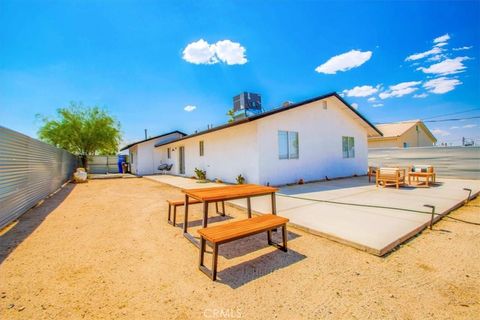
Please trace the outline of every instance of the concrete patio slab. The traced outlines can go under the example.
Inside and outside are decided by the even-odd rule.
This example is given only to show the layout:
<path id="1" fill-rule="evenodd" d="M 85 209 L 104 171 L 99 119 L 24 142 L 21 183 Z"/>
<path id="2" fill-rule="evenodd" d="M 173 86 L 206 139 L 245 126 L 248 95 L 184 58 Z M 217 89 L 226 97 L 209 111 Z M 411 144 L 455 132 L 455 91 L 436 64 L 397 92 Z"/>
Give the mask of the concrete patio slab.
<path id="1" fill-rule="evenodd" d="M 368 183 L 366 176 L 300 185 L 281 187 L 277 195 L 277 210 L 279 215 L 289 218 L 292 225 L 307 231 L 357 248 L 379 256 L 386 254 L 399 244 L 412 237 L 429 225 L 431 217 L 431 210 L 423 205 L 435 205 L 436 213 L 443 215 L 462 205 L 468 195 L 464 188 L 472 189 L 472 197 L 480 192 L 480 180 L 442 179 L 435 186 L 428 188 L 403 187 L 399 189 L 391 188 L 377 188 L 374 183 Z M 195 180 L 170 176 L 154 176 L 153 180 L 183 188 L 197 188 L 201 185 L 208 186 L 221 186 L 214 183 L 198 184 Z M 271 205 L 269 197 L 252 198 L 252 211 L 260 213 L 271 213 Z M 237 200 L 229 203 L 246 209 L 246 200 Z M 442 218 L 438 215 L 435 220 Z"/>

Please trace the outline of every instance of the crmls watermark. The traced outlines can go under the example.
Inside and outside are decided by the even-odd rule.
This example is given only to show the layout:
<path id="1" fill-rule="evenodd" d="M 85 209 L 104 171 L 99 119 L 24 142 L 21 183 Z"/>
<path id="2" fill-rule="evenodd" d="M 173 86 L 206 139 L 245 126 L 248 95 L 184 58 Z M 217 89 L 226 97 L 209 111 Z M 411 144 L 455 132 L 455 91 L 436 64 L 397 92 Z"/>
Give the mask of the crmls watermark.
<path id="1" fill-rule="evenodd" d="M 227 309 L 219 308 L 221 309 L 213 308 L 208 308 L 203 311 L 203 315 L 205 318 L 214 319 L 239 319 L 243 317 L 242 312 L 243 311 L 239 308 L 233 308 Z"/>

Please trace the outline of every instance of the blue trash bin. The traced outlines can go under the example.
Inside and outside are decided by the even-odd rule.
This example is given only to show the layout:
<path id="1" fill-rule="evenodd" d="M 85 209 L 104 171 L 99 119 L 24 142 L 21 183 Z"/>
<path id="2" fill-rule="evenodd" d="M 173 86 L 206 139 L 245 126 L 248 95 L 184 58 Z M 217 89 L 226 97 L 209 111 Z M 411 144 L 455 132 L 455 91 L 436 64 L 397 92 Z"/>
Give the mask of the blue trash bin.
<path id="1" fill-rule="evenodd" d="M 119 173 L 123 173 L 122 163 L 126 162 L 126 157 L 128 156 L 124 155 L 118 155 L 118 163 L 117 161 Z"/>

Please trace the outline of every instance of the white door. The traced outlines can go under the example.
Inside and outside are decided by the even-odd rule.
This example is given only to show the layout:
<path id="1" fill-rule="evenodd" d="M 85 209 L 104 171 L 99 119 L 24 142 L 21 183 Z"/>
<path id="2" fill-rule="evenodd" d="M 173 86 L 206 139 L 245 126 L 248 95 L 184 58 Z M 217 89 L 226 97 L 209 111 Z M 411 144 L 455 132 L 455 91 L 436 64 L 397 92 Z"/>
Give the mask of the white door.
<path id="1" fill-rule="evenodd" d="M 185 150 L 183 146 L 179 147 L 179 174 L 183 175 L 184 173 L 185 175 Z"/>

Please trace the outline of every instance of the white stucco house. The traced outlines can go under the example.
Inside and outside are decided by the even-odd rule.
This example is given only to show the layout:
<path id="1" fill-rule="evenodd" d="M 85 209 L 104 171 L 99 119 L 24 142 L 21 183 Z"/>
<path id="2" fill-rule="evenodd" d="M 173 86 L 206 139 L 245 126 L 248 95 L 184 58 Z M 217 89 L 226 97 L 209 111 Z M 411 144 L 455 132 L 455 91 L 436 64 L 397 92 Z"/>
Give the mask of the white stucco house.
<path id="1" fill-rule="evenodd" d="M 161 161 L 160 156 L 161 156 L 155 149 L 155 144 L 176 140 L 185 136 L 185 133 L 177 131 L 167 133 L 152 137 L 127 145 L 120 149 L 120 151 L 128 150 L 129 160 L 131 173 L 138 175 L 147 175 L 161 172 L 157 169 Z"/>
<path id="2" fill-rule="evenodd" d="M 206 170 L 207 179 L 217 179 L 234 183 L 239 174 L 245 177 L 248 183 L 279 185 L 294 183 L 303 178 L 304 182 L 331 178 L 346 177 L 365 174 L 368 169 L 368 138 L 382 136 L 381 132 L 336 93 L 330 93 L 325 95 L 265 112 L 190 135 L 184 135 L 179 132 L 167 134 L 176 134 L 178 138 L 136 144 L 137 152 L 133 151 L 133 158 L 137 174 L 143 174 L 147 171 L 152 172 L 160 163 L 173 164 L 170 174 L 185 176 L 194 176 L 194 168 Z M 143 169 L 144 163 L 148 170 Z"/>

